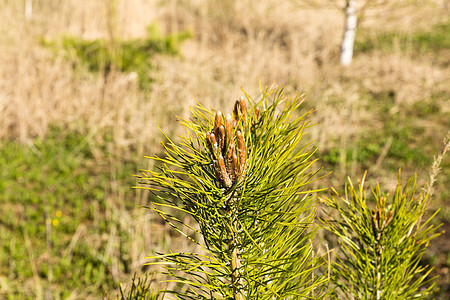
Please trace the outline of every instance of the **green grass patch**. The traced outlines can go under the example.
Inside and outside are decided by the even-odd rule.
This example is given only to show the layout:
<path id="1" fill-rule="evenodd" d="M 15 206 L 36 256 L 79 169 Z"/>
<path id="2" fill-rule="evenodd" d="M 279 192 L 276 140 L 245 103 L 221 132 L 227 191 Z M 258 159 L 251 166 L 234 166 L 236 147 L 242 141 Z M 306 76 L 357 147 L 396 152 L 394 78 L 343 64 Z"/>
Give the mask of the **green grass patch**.
<path id="1" fill-rule="evenodd" d="M 389 53 L 398 47 L 402 52 L 410 51 L 414 54 L 433 54 L 440 64 L 448 65 L 450 62 L 448 55 L 438 56 L 441 52 L 450 50 L 450 21 L 435 26 L 429 31 L 423 31 L 407 34 L 396 32 L 385 32 L 380 34 L 374 35 L 362 30 L 358 31 L 354 47 L 355 54 L 379 50 Z"/>
<path id="2" fill-rule="evenodd" d="M 126 207 L 134 207 L 132 186 L 136 183 L 131 174 L 136 173 L 138 158 L 132 156 L 128 162 L 111 159 L 107 156 L 99 162 L 92 154 L 93 147 L 80 132 L 52 128 L 46 139 L 37 141 L 31 146 L 12 141 L 0 145 L 0 211 L 0 276 L 8 287 L 4 295 L 0 290 L 0 299 L 7 296 L 13 299 L 33 299 L 37 296 L 35 276 L 39 277 L 45 291 L 51 277 L 51 286 L 58 287 L 59 291 L 51 288 L 53 297 L 66 298 L 75 290 L 93 289 L 91 293 L 100 295 L 102 290 L 111 290 L 118 286 L 111 273 L 111 260 L 105 256 L 108 246 L 107 239 L 113 225 L 117 227 L 117 236 L 121 236 L 121 242 L 126 241 L 127 235 L 113 220 L 105 215 L 109 204 L 107 199 L 112 199 L 112 194 L 122 194 L 130 199 Z M 86 226 L 85 235 L 73 245 L 69 246 L 79 226 Z M 126 271 L 128 262 L 124 259 L 118 263 L 119 271 Z M 112 181 L 116 181 L 117 190 L 112 190 Z"/>
<path id="3" fill-rule="evenodd" d="M 444 137 L 448 128 L 448 116 L 443 110 L 443 103 L 446 99 L 445 95 L 435 94 L 426 99 L 413 103 L 396 104 L 394 91 L 387 90 L 374 94 L 368 94 L 368 110 L 372 111 L 373 119 L 369 122 L 353 137 L 345 149 L 340 149 L 338 140 L 334 146 L 328 149 L 322 149 L 322 155 L 321 160 L 325 162 L 330 170 L 336 169 L 341 162 L 342 150 L 345 154 L 345 161 L 349 162 L 356 159 L 357 166 L 360 171 L 371 169 L 376 163 L 383 151 L 387 151 L 380 167 L 387 172 L 396 172 L 400 168 L 428 174 L 433 158 L 440 149 Z M 436 132 L 443 133 L 437 136 Z"/>
<path id="4" fill-rule="evenodd" d="M 368 168 L 375 164 L 383 149 L 386 144 L 389 137 L 392 139 L 387 151 L 385 167 L 390 171 L 394 171 L 399 168 L 410 169 L 426 169 L 431 163 L 432 159 L 432 155 L 428 155 L 425 148 L 422 143 L 427 143 L 426 137 L 420 136 L 424 133 L 423 128 L 409 124 L 403 124 L 400 122 L 387 123 L 380 132 L 365 133 L 361 135 L 358 141 L 358 151 L 357 158 L 364 168 Z"/>
<path id="5" fill-rule="evenodd" d="M 90 72 L 109 72 L 110 68 L 123 72 L 134 72 L 138 75 L 140 87 L 144 89 L 151 85 L 152 79 L 149 72 L 153 69 L 152 60 L 155 54 L 160 54 L 175 55 L 179 53 L 181 43 L 193 35 L 187 30 L 167 35 L 162 34 L 159 26 L 156 23 L 151 25 L 147 29 L 147 37 L 127 40 L 115 40 L 113 45 L 110 41 L 104 39 L 86 40 L 72 36 L 65 36 L 59 41 L 43 41 L 43 45 L 56 50 L 62 47 L 75 67 L 79 64 L 87 67 Z"/>

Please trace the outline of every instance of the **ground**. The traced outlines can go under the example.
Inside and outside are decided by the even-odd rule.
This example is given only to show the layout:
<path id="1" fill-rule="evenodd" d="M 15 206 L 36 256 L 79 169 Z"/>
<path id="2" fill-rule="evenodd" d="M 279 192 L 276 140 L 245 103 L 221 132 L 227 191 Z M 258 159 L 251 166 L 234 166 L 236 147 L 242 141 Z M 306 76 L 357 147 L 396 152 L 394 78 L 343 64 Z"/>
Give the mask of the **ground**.
<path id="1" fill-rule="evenodd" d="M 198 101 L 205 106 L 228 111 L 243 90 L 257 98 L 261 87 L 275 83 L 284 86 L 287 94 L 304 93 L 306 98 L 304 109 L 315 108 L 312 120 L 316 124 L 306 138 L 314 141 L 324 170 L 333 172 L 320 185 L 342 187 L 346 177 L 359 178 L 368 169 L 369 183 L 380 182 L 386 191 L 394 187 L 400 167 L 405 178 L 416 173 L 420 186 L 428 181 L 433 157 L 439 153 L 450 126 L 450 32 L 449 5 L 446 1 L 358 1 L 358 25 L 353 63 L 348 67 L 339 66 L 339 49 L 344 27 L 343 1 L 249 1 L 181 0 L 159 1 L 131 0 L 99 1 L 43 1 L 34 1 L 32 18 L 24 17 L 24 1 L 4 1 L 0 5 L 0 49 L 2 55 L 0 74 L 0 210 L 4 212 L 0 218 L 0 298 L 98 298 L 101 289 L 113 295 L 120 282 L 129 282 L 133 272 L 144 272 L 145 257 L 155 250 L 192 247 L 141 206 L 147 203 L 148 193 L 131 188 L 137 184 L 132 176 L 141 168 L 152 168 L 143 156 L 161 153 L 162 132 L 175 139 L 182 132 L 176 116 L 189 117 L 188 107 Z M 444 224 L 445 233 L 435 240 L 424 262 L 434 266 L 441 289 L 437 299 L 447 299 L 450 292 L 449 281 L 450 161 L 447 155 L 442 162 L 430 210 L 441 209 L 434 222 Z"/>

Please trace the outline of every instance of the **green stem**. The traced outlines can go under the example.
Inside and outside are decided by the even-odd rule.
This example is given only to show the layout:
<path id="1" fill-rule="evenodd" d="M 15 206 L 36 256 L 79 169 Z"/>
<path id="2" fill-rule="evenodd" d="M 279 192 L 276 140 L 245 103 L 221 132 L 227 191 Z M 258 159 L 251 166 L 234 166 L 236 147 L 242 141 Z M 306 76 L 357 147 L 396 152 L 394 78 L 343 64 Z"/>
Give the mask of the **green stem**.
<path id="1" fill-rule="evenodd" d="M 233 290 L 234 300 L 243 300 L 244 298 L 242 294 L 242 279 L 239 279 L 239 270 L 241 266 L 241 264 L 239 258 L 239 253 L 237 247 L 235 246 L 231 251 L 231 269 L 232 267 L 231 279 L 233 287 Z"/>

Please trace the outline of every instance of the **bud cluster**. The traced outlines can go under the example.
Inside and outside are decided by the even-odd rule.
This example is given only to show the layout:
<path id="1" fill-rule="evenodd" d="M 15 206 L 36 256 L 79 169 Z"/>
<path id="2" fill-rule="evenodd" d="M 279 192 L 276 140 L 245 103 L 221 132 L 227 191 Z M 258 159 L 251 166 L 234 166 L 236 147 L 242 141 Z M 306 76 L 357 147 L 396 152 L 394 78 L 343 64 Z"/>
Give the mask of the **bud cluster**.
<path id="1" fill-rule="evenodd" d="M 382 196 L 379 203 L 378 204 L 378 210 L 373 209 L 372 212 L 372 226 L 375 233 L 377 233 L 377 239 L 379 239 L 379 237 L 380 233 L 384 231 L 384 229 L 388 226 L 392 219 L 393 213 L 392 211 L 387 212 L 385 208 L 385 200 Z"/>
<path id="2" fill-rule="evenodd" d="M 242 96 L 236 102 L 234 108 L 233 115 L 227 114 L 224 119 L 221 112 L 218 110 L 215 116 L 214 128 L 206 134 L 206 146 L 214 158 L 214 165 L 216 178 L 222 187 L 227 188 L 231 187 L 238 181 L 242 180 L 246 172 L 246 147 L 244 137 L 245 130 L 248 124 L 247 107 L 246 100 Z"/>

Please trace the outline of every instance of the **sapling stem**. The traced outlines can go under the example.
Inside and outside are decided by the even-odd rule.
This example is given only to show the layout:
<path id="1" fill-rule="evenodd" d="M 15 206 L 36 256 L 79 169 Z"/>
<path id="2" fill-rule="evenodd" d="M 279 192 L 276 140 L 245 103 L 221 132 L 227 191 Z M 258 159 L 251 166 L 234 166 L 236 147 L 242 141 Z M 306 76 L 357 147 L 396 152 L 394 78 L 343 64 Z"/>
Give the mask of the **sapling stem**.
<path id="1" fill-rule="evenodd" d="M 377 240 L 375 248 L 376 252 L 375 254 L 376 256 L 376 299 L 379 300 L 380 300 L 382 295 L 381 284 L 381 269 L 380 271 L 381 265 L 381 247 L 378 242 Z"/>
<path id="2" fill-rule="evenodd" d="M 238 246 L 239 242 L 237 235 L 234 235 L 229 245 L 229 255 L 231 258 L 231 281 L 233 289 L 234 300 L 244 300 L 243 293 L 243 288 L 244 290 L 243 283 L 241 277 L 239 273 L 241 268 L 241 262 L 239 257 L 240 255 Z M 237 224 L 236 220 L 234 220 L 233 228 L 235 233 L 237 232 Z M 233 208 L 231 212 L 233 215 L 233 220 L 235 217 L 235 212 Z"/>

